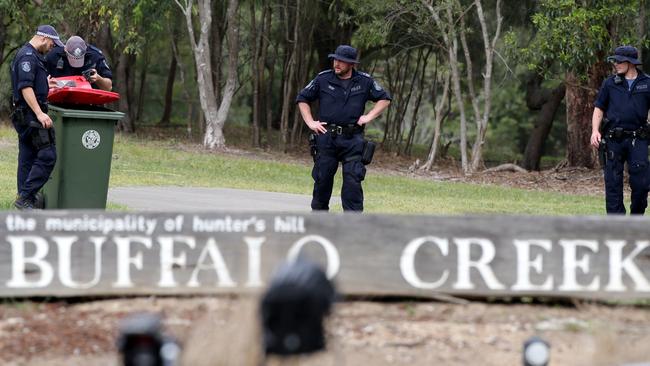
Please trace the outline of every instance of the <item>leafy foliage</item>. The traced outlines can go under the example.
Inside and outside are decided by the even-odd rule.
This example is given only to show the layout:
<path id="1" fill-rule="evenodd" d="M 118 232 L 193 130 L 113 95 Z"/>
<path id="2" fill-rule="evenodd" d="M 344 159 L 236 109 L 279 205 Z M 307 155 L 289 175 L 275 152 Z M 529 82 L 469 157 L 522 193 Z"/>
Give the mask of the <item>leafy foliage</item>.
<path id="1" fill-rule="evenodd" d="M 639 1 L 597 0 L 580 1 L 570 0 L 542 0 L 539 5 L 539 11 L 532 16 L 532 22 L 536 31 L 535 38 L 531 44 L 521 50 L 523 57 L 531 69 L 536 69 L 540 71 L 548 71 L 547 65 L 553 61 L 557 61 L 560 67 L 566 70 L 572 71 L 584 77 L 587 73 L 590 66 L 596 63 L 605 61 L 605 57 L 619 44 L 634 44 L 638 46 L 647 45 L 647 39 L 638 37 L 636 33 L 636 23 L 638 15 Z M 511 45 L 516 45 L 515 35 L 511 33 L 508 38 Z"/>

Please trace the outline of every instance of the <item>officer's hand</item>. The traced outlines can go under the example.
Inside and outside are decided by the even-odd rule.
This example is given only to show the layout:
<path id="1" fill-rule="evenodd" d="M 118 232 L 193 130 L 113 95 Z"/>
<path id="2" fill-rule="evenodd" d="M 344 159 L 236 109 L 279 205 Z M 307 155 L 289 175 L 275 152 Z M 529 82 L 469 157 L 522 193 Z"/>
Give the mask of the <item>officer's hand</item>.
<path id="1" fill-rule="evenodd" d="M 58 87 L 57 82 L 55 79 L 53 79 L 49 74 L 47 78 L 48 82 L 48 87 L 51 88 L 56 88 Z"/>
<path id="2" fill-rule="evenodd" d="M 596 131 L 594 131 L 591 136 L 591 144 L 593 147 L 598 148 L 601 140 L 601 136 L 600 132 Z"/>
<path id="3" fill-rule="evenodd" d="M 90 83 L 94 83 L 98 81 L 101 77 L 97 72 L 96 69 L 91 69 L 89 70 L 90 72 L 89 81 Z"/>
<path id="4" fill-rule="evenodd" d="M 44 128 L 48 128 L 52 127 L 52 121 L 50 117 L 46 114 L 41 112 L 41 113 L 37 115 L 37 118 L 41 124 Z"/>
<path id="5" fill-rule="evenodd" d="M 363 126 L 363 125 L 368 123 L 372 121 L 372 118 L 367 115 L 362 115 L 357 122 L 357 123 L 359 126 Z"/>
<path id="6" fill-rule="evenodd" d="M 323 126 L 327 124 L 326 122 L 315 121 L 311 121 L 313 122 L 307 122 L 308 127 L 313 131 L 318 134 L 325 133 L 327 132 L 327 129 Z"/>

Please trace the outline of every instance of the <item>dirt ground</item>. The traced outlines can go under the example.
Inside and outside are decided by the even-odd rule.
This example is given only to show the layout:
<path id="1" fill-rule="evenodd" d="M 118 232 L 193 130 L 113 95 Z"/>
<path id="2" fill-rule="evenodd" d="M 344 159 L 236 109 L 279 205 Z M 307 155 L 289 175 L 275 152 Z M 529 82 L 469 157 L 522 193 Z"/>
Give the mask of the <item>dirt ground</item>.
<path id="1" fill-rule="evenodd" d="M 433 302 L 391 302 L 346 301 L 337 304 L 333 313 L 327 321 L 328 350 L 313 356 L 296 359 L 268 359 L 266 365 L 518 365 L 521 361 L 522 343 L 532 335 L 541 336 L 551 344 L 551 365 L 619 365 L 636 362 L 650 362 L 650 309 L 646 307 L 612 306 L 589 303 L 578 303 L 571 305 L 492 304 L 473 302 L 464 305 Z M 119 321 L 129 314 L 140 311 L 156 312 L 162 314 L 167 333 L 177 338 L 183 346 L 183 365 L 259 365 L 259 332 L 256 328 L 256 302 L 249 298 L 211 297 L 190 298 L 137 298 L 100 300 L 75 304 L 24 302 L 0 304 L 0 365 L 117 365 L 119 360 L 115 344 Z"/>

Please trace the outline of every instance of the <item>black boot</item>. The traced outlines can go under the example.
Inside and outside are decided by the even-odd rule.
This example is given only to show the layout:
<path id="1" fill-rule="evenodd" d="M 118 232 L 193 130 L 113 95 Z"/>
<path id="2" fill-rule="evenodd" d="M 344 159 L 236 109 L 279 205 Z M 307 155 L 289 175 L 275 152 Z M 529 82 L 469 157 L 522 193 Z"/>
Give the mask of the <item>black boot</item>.
<path id="1" fill-rule="evenodd" d="M 19 210 L 32 210 L 34 209 L 34 205 L 33 200 L 29 198 L 25 198 L 21 196 L 20 196 L 15 200 L 14 205 L 14 207 Z"/>

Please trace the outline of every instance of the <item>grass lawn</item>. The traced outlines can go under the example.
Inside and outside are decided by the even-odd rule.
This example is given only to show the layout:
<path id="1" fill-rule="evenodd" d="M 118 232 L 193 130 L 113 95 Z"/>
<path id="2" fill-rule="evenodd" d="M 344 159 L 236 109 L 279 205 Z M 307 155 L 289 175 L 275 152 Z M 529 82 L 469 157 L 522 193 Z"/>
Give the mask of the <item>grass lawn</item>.
<path id="1" fill-rule="evenodd" d="M 311 165 L 300 163 L 288 163 L 207 152 L 172 140 L 167 141 L 161 140 L 156 141 L 118 134 L 115 141 L 110 187 L 129 186 L 173 186 L 218 187 L 294 193 L 310 195 L 312 190 Z M 599 215 L 604 213 L 602 197 L 570 195 L 546 192 L 538 192 L 494 186 L 486 186 L 449 182 L 438 182 L 412 178 L 383 175 L 373 171 L 371 164 L 364 185 L 366 212 L 449 214 L 484 213 L 551 215 Z M 0 131 L 0 209 L 9 209 L 15 196 L 15 178 L 17 147 L 14 130 L 4 125 Z M 339 170 L 335 184 L 334 194 L 339 194 L 341 182 Z M 109 209 L 121 209 L 114 205 L 109 205 Z M 341 211 L 341 207 L 333 207 L 333 211 Z"/>

